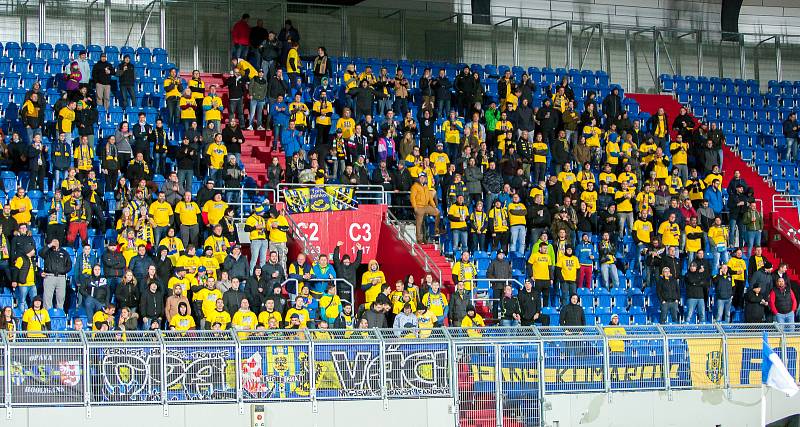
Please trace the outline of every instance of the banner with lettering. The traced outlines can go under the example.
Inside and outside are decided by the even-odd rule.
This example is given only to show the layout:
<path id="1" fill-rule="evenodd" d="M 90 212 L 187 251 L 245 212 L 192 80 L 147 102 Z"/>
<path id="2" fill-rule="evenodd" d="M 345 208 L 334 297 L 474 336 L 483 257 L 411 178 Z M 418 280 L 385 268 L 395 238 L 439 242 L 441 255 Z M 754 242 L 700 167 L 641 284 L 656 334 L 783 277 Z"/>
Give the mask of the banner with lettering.
<path id="1" fill-rule="evenodd" d="M 236 399 L 236 387 L 235 346 L 193 346 L 168 348 L 165 355 L 164 384 L 162 386 L 161 352 L 159 347 L 138 347 L 128 348 L 114 347 L 90 349 L 90 386 L 93 402 L 142 402 L 161 401 L 162 387 L 166 387 L 167 401 L 203 401 Z"/>
<path id="2" fill-rule="evenodd" d="M 84 385 L 83 378 L 83 348 L 57 347 L 53 348 L 41 347 L 33 348 L 13 348 L 10 355 L 11 365 L 9 371 L 5 374 L 10 375 L 11 382 L 12 404 L 37 404 L 46 403 L 69 404 L 81 404 L 83 400 Z"/>
<path id="3" fill-rule="evenodd" d="M 340 250 L 340 256 L 349 255 L 353 259 L 357 253 L 356 242 L 362 246 L 362 262 L 366 263 L 375 258 L 379 242 L 381 227 L 386 209 L 386 205 L 360 205 L 357 210 L 337 211 L 332 211 L 317 213 L 299 213 L 291 215 L 292 220 L 297 224 L 298 231 L 306 237 L 307 249 L 312 254 L 331 254 L 335 248 L 338 241 L 343 241 L 343 246 Z"/>
<path id="4" fill-rule="evenodd" d="M 355 192 L 354 187 L 346 187 L 338 185 L 326 185 L 324 186 L 319 186 L 299 188 L 289 188 L 283 189 L 283 195 L 286 205 L 286 209 L 289 214 L 298 213 L 321 212 L 350 210 L 357 209 L 358 204 L 354 197 Z"/>
<path id="5" fill-rule="evenodd" d="M 731 387 L 759 387 L 761 383 L 762 343 L 762 338 L 727 338 L 728 362 L 728 373 Z M 692 385 L 696 388 L 718 387 L 724 385 L 723 355 L 721 339 L 718 348 L 708 345 L 708 339 L 687 339 L 689 354 L 692 361 Z M 797 382 L 799 378 L 800 368 L 798 357 L 800 353 L 800 337 L 787 337 L 786 342 L 786 357 L 784 361 L 789 372 Z M 780 337 L 770 337 L 769 344 L 779 356 L 783 357 Z"/>

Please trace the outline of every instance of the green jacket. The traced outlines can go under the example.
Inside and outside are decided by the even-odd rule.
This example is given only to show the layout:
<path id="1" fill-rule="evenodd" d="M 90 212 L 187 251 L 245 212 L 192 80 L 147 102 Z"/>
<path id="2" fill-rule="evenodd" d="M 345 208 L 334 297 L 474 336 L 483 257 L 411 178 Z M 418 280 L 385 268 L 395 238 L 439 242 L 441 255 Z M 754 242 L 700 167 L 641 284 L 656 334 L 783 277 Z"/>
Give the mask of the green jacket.
<path id="1" fill-rule="evenodd" d="M 494 132 L 496 129 L 496 124 L 500 118 L 500 109 L 488 109 L 485 113 L 486 128 L 488 132 L 489 131 Z"/>
<path id="2" fill-rule="evenodd" d="M 757 211 L 752 209 L 745 212 L 743 220 L 745 226 L 748 231 L 761 231 L 763 228 L 763 218 L 761 214 Z"/>

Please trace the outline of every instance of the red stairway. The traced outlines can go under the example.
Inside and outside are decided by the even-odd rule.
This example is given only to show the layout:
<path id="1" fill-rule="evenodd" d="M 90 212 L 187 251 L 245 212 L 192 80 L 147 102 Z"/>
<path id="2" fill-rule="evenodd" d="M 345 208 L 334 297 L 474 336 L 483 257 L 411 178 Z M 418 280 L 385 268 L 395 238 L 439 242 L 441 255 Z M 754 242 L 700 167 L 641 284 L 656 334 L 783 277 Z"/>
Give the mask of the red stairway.
<path id="1" fill-rule="evenodd" d="M 271 130 L 247 130 L 243 129 L 243 134 L 246 142 L 242 145 L 242 152 L 241 159 L 247 175 L 253 178 L 259 187 L 264 187 L 267 182 L 267 169 L 273 157 L 277 156 L 281 165 L 285 169 L 286 162 L 283 151 L 272 152 L 272 145 L 275 140 Z M 228 91 L 224 84 L 224 78 L 222 74 L 216 73 L 202 73 L 201 78 L 205 84 L 206 90 L 212 85 L 217 85 L 217 92 L 223 99 L 226 109 L 223 113 L 223 122 L 227 121 L 228 117 L 227 107 L 228 103 Z M 191 73 L 182 73 L 181 76 L 188 81 L 191 77 Z M 244 116 L 248 117 L 247 103 L 245 103 L 245 111 Z"/>
<path id="2" fill-rule="evenodd" d="M 739 157 L 728 147 L 723 144 L 723 187 L 727 187 L 736 170 L 740 171 L 742 177 L 754 190 L 755 197 L 762 201 L 765 225 L 770 237 L 770 242 L 762 242 L 765 257 L 776 266 L 785 259 L 796 259 L 800 254 L 800 248 L 796 244 L 792 244 L 785 234 L 775 228 L 779 217 L 789 222 L 793 228 L 797 229 L 800 224 L 797 209 L 782 209 L 773 213 L 773 196 L 779 194 L 757 171 Z M 639 104 L 641 110 L 654 115 L 659 107 L 663 107 L 671 123 L 678 114 L 682 106 L 672 95 L 634 94 L 626 94 L 626 96 L 636 100 Z M 794 280 L 798 280 L 800 276 L 790 263 L 790 277 Z M 783 257 L 777 255 L 776 250 L 782 253 Z M 675 137 L 675 132 L 671 131 L 671 136 Z M 776 235 L 779 239 L 775 239 Z"/>

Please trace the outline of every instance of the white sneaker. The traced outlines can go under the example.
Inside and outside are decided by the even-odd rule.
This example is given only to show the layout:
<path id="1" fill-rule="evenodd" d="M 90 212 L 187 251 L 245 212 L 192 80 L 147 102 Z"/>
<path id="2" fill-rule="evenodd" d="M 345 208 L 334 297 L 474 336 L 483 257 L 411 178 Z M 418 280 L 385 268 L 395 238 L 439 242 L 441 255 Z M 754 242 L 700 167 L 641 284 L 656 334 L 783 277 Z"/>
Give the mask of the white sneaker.
<path id="1" fill-rule="evenodd" d="M 245 129 L 248 130 L 253 130 L 252 124 L 251 126 L 249 126 Z"/>
<path id="2" fill-rule="evenodd" d="M 260 126 L 256 129 L 260 131 L 262 131 L 266 129 L 262 126 Z"/>

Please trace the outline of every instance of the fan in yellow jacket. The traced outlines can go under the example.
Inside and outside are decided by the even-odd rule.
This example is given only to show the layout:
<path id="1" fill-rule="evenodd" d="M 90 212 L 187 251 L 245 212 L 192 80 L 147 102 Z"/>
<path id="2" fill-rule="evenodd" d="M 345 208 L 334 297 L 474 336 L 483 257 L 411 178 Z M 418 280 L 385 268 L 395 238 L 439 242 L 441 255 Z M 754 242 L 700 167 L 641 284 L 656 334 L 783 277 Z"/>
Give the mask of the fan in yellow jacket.
<path id="1" fill-rule="evenodd" d="M 368 262 L 368 270 L 362 275 L 361 286 L 365 293 L 365 299 L 368 304 L 374 302 L 381 290 L 382 286 L 387 282 L 384 273 L 379 268 L 379 263 L 374 259 Z"/>
<path id="2" fill-rule="evenodd" d="M 238 69 L 241 75 L 246 77 L 251 80 L 257 76 L 258 72 L 254 66 L 244 59 L 240 58 L 233 58 L 231 61 L 232 66 L 236 69 Z"/>

